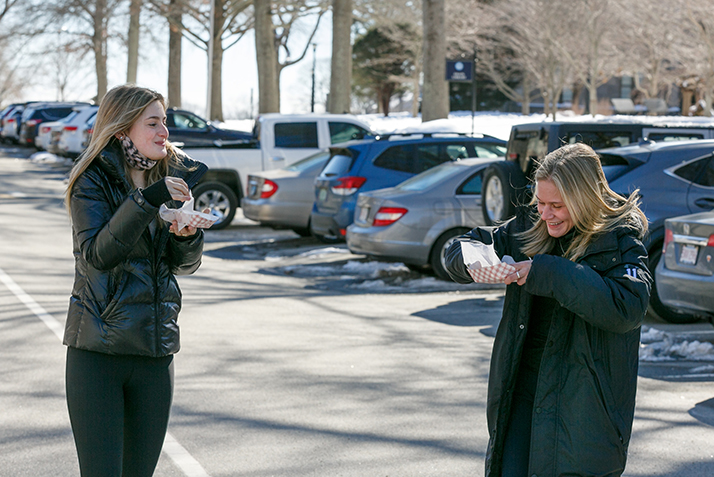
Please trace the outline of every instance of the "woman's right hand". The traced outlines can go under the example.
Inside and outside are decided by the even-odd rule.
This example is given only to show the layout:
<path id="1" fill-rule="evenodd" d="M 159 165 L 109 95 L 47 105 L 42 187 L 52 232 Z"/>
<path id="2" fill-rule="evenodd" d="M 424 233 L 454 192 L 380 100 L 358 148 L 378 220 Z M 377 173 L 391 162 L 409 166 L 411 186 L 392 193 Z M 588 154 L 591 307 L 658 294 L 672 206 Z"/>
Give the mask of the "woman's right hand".
<path id="1" fill-rule="evenodd" d="M 513 264 L 515 271 L 507 276 L 504 282 L 507 286 L 508 285 L 515 282 L 521 287 L 525 283 L 531 267 L 532 261 L 524 261 Z"/>
<path id="2" fill-rule="evenodd" d="M 187 201 L 191 199 L 189 187 L 183 179 L 170 176 L 166 176 L 164 180 L 168 190 L 173 200 L 182 201 Z"/>

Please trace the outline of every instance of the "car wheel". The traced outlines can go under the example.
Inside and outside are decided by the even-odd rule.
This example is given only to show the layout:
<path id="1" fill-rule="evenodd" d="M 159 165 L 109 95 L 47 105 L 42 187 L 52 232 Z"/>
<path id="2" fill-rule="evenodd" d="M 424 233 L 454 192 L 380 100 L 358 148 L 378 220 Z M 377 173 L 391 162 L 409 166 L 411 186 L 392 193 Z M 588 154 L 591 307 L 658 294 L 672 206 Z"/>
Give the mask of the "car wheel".
<path id="1" fill-rule="evenodd" d="M 694 323 L 700 320 L 697 316 L 687 313 L 680 312 L 673 308 L 669 307 L 662 302 L 659 297 L 657 291 L 656 282 L 653 281 L 649 304 L 651 309 L 661 318 L 669 323 L 680 324 Z M 662 256 L 662 243 L 658 243 L 649 254 L 649 263 L 650 271 L 653 277 L 655 276 L 655 270 Z"/>
<path id="2" fill-rule="evenodd" d="M 456 228 L 444 232 L 435 242 L 430 253 L 430 265 L 434 273 L 438 278 L 449 281 L 451 280 L 446 270 L 445 255 L 446 251 L 456 238 L 468 232 L 470 230 L 466 228 Z"/>
<path id="3" fill-rule="evenodd" d="M 219 219 L 212 225 L 211 230 L 218 230 L 227 227 L 233 219 L 237 208 L 238 200 L 234 192 L 226 185 L 220 182 L 210 182 L 200 183 L 193 188 L 193 195 L 195 198 L 194 209 L 201 211 L 206 208 L 209 208 L 213 214 L 219 216 Z"/>
<path id="4" fill-rule="evenodd" d="M 524 195 L 528 181 L 516 163 L 503 160 L 490 166 L 484 171 L 482 193 L 482 208 L 484 219 L 487 225 L 493 225 L 502 222 L 515 215 L 516 206 L 520 203 L 525 202 Z"/>

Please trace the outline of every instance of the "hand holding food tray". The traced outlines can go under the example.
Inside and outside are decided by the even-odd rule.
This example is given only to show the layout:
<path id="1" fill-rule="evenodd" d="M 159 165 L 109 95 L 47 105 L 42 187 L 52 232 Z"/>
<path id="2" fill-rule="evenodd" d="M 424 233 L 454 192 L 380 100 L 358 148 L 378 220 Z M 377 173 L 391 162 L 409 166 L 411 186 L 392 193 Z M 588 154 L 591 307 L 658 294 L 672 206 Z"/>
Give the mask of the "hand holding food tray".
<path id="1" fill-rule="evenodd" d="M 193 197 L 188 201 L 184 202 L 183 206 L 178 209 L 171 209 L 162 204 L 158 213 L 162 219 L 170 223 L 176 221 L 178 225 L 178 230 L 182 230 L 184 227 L 189 226 L 197 228 L 209 228 L 217 221 L 219 217 L 210 213 L 205 213 L 194 210 L 194 199 Z"/>
<path id="2" fill-rule="evenodd" d="M 503 257 L 503 261 L 501 261 L 495 252 L 493 246 L 477 242 L 461 242 L 462 256 L 468 272 L 476 283 L 504 283 L 506 277 L 515 271 L 515 267 L 511 266 L 514 262 L 513 258 L 507 255 Z"/>

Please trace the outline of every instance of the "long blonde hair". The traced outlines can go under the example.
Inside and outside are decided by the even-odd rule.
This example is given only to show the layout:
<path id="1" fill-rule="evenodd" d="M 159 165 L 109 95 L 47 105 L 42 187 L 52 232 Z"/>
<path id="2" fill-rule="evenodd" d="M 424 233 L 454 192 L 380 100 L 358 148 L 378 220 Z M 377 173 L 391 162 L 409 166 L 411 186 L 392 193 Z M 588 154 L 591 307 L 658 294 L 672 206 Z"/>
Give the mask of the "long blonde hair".
<path id="1" fill-rule="evenodd" d="M 98 109 L 90 142 L 85 151 L 81 154 L 70 172 L 68 184 L 65 196 L 65 205 L 70 211 L 70 199 L 73 187 L 78 178 L 91 164 L 118 133 L 126 134 L 140 117 L 148 106 L 158 101 L 165 111 L 167 106 L 164 97 L 159 93 L 150 89 L 130 84 L 125 84 L 111 89 L 104 97 Z M 180 167 L 180 161 L 175 147 L 167 141 L 167 156 L 160 160 L 158 164 L 147 172 L 147 184 L 151 184 L 163 178 L 168 174 L 169 166 Z M 124 161 L 127 180 L 132 183 L 128 168 L 128 164 Z"/>
<path id="2" fill-rule="evenodd" d="M 556 186 L 571 217 L 576 234 L 564 256 L 575 262 L 583 256 L 587 248 L 598 234 L 610 232 L 621 226 L 629 227 L 637 232 L 639 238 L 643 237 L 647 231 L 648 225 L 646 216 L 639 208 L 639 189 L 635 191 L 626 199 L 616 193 L 609 187 L 598 156 L 592 148 L 582 143 L 577 143 L 564 146 L 552 152 L 545 157 L 536 171 L 533 179 L 537 186 L 537 181 L 552 180 Z M 524 240 L 523 252 L 529 257 L 551 251 L 557 240 L 549 235 L 546 223 L 537 216 L 533 216 L 533 227 L 518 235 Z M 537 205 L 537 197 L 535 192 L 530 205 Z"/>

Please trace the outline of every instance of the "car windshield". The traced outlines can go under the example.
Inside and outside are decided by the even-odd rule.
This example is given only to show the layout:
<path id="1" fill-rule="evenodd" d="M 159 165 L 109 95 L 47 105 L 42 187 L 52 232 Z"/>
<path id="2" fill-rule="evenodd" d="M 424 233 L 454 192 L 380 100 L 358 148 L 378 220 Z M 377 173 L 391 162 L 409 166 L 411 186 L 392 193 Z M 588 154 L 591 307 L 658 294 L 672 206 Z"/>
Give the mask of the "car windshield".
<path id="1" fill-rule="evenodd" d="M 303 159 L 285 168 L 288 169 L 286 170 L 301 172 L 310 168 L 320 163 L 324 163 L 329 157 L 329 151 L 323 151 L 325 152 L 320 152 Z"/>
<path id="2" fill-rule="evenodd" d="M 462 167 L 453 163 L 444 163 L 444 164 L 434 167 L 408 179 L 396 186 L 397 189 L 409 191 L 422 191 L 447 178 L 454 176 L 463 170 Z"/>

